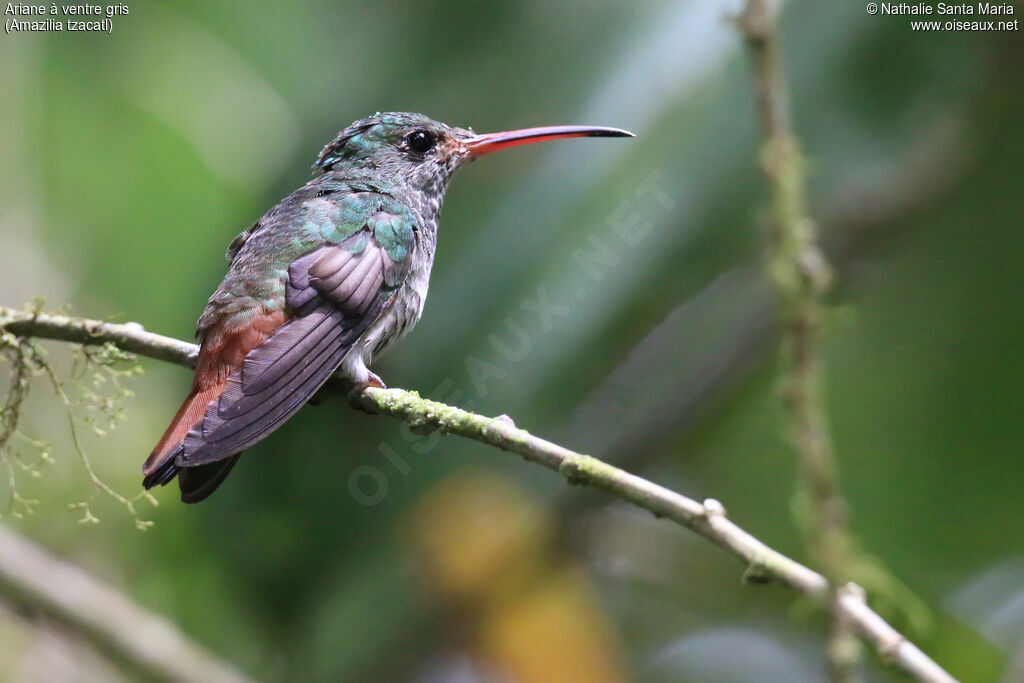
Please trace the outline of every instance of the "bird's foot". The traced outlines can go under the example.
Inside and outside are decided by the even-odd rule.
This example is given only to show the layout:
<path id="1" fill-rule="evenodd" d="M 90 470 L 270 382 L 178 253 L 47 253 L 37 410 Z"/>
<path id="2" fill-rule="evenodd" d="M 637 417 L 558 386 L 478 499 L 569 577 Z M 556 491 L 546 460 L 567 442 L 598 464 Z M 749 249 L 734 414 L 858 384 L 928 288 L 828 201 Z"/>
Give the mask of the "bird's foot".
<path id="1" fill-rule="evenodd" d="M 349 402 L 354 409 L 371 414 L 376 414 L 376 411 L 369 407 L 367 403 L 362 399 L 362 394 L 365 389 L 371 387 L 383 389 L 387 388 L 385 384 L 380 377 L 371 371 L 368 371 L 368 379 L 363 382 L 357 382 L 349 394 Z"/>

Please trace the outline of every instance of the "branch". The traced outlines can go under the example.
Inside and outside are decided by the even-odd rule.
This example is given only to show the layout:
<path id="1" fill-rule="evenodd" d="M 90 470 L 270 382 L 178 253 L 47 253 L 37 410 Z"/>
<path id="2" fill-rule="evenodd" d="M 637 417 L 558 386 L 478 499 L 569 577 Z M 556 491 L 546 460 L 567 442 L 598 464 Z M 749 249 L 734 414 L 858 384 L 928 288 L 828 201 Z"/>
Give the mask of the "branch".
<path id="1" fill-rule="evenodd" d="M 701 503 L 592 457 L 577 453 L 516 427 L 509 417 L 486 417 L 442 403 L 421 398 L 418 394 L 400 389 L 367 389 L 358 397 L 364 408 L 408 422 L 412 426 L 460 436 L 518 454 L 563 476 L 571 483 L 594 487 L 694 531 L 738 558 L 748 567 L 744 577 L 753 582 L 776 580 L 803 594 L 819 600 L 827 600 L 831 592 L 825 577 L 767 546 L 728 519 L 723 505 L 712 498 Z M 110 343 L 137 354 L 193 368 L 198 349 L 195 345 L 147 332 L 138 323 L 115 324 L 81 318 L 16 311 L 0 306 L 0 328 L 16 335 L 95 345 Z M 852 587 L 843 591 L 838 607 L 863 637 L 873 644 L 886 662 L 894 663 L 919 680 L 934 683 L 949 683 L 954 679 L 867 606 L 862 592 Z"/>
<path id="2" fill-rule="evenodd" d="M 801 488 L 799 501 L 807 506 L 798 519 L 805 524 L 810 555 L 820 566 L 830 585 L 840 587 L 849 580 L 852 554 L 846 519 L 846 502 L 842 497 L 822 393 L 823 374 L 821 368 L 819 342 L 823 294 L 832 273 L 818 245 L 815 225 L 808 215 L 805 196 L 804 161 L 792 129 L 777 20 L 779 0 L 748 0 L 737 23 L 746 40 L 753 64 L 755 92 L 764 139 L 761 161 L 772 191 L 772 212 L 768 245 L 769 271 L 780 301 L 784 394 L 793 445 L 798 453 Z M 826 653 L 832 680 L 842 683 L 860 680 L 860 646 L 838 593 L 831 598 L 830 610 L 832 617 Z"/>
<path id="3" fill-rule="evenodd" d="M 0 597 L 29 616 L 41 615 L 66 630 L 75 633 L 119 666 L 134 679 L 189 682 L 240 683 L 249 679 L 231 666 L 218 660 L 206 650 L 190 640 L 166 619 L 145 610 L 120 593 L 73 565 L 54 557 L 12 531 L 0 525 Z"/>

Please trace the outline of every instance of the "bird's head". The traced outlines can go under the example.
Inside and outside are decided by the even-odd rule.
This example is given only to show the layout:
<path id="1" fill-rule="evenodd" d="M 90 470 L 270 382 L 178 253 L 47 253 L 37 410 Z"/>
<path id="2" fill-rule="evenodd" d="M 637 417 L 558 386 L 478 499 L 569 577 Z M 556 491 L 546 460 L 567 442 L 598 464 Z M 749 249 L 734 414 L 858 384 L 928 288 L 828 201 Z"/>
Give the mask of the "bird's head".
<path id="1" fill-rule="evenodd" d="M 354 122 L 323 148 L 314 166 L 314 172 L 318 174 L 336 171 L 354 171 L 364 176 L 368 173 L 391 182 L 402 182 L 411 189 L 428 193 L 440 192 L 453 172 L 461 165 L 491 152 L 519 145 L 566 137 L 616 137 L 633 136 L 629 132 L 613 128 L 582 126 L 559 126 L 527 129 L 477 135 L 472 130 L 449 126 L 420 114 L 391 112 L 377 114 Z"/>

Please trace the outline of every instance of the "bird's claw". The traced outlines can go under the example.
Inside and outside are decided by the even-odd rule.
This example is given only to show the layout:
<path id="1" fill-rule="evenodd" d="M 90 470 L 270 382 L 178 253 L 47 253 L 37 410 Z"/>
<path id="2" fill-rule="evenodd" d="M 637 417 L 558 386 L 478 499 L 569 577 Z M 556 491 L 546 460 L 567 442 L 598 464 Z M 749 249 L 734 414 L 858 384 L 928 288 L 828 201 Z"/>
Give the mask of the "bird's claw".
<path id="1" fill-rule="evenodd" d="M 365 389 L 370 387 L 383 389 L 387 388 L 384 382 L 374 372 L 370 372 L 367 381 L 356 383 L 354 387 L 349 393 L 349 401 L 351 406 L 355 409 L 368 414 L 377 414 L 377 411 L 370 407 L 368 403 L 362 399 L 362 394 Z"/>

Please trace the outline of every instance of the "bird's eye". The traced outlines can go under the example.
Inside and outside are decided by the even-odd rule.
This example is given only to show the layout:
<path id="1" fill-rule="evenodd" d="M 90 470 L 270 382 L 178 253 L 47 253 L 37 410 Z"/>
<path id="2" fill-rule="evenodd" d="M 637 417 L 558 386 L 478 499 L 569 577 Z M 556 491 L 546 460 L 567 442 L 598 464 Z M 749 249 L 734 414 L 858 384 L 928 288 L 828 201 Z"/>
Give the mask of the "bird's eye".
<path id="1" fill-rule="evenodd" d="M 435 146 L 435 139 L 429 132 L 422 130 L 416 130 L 406 136 L 406 143 L 410 150 L 419 154 L 424 154 L 430 151 Z"/>

